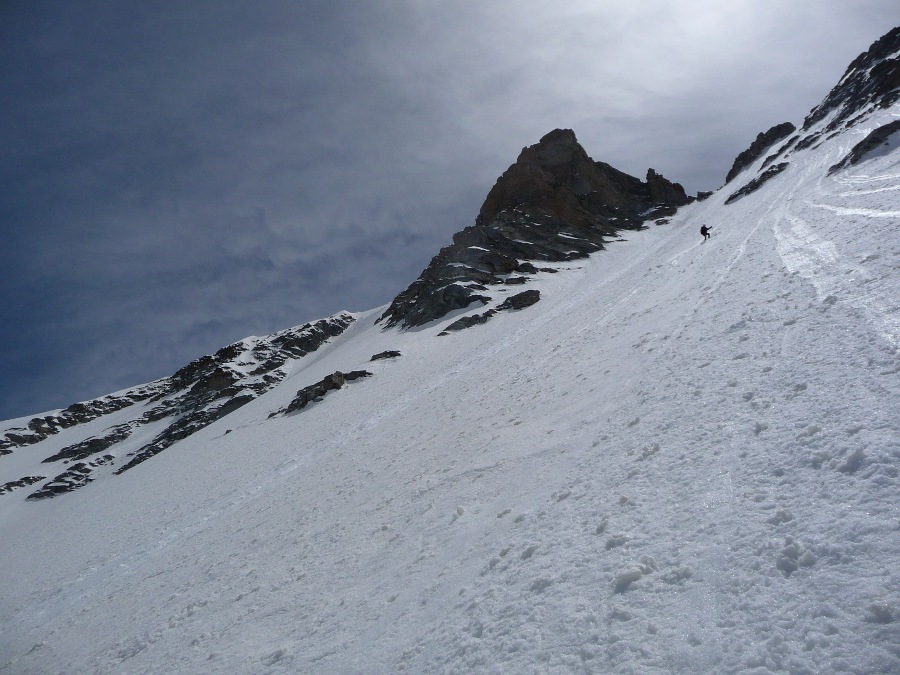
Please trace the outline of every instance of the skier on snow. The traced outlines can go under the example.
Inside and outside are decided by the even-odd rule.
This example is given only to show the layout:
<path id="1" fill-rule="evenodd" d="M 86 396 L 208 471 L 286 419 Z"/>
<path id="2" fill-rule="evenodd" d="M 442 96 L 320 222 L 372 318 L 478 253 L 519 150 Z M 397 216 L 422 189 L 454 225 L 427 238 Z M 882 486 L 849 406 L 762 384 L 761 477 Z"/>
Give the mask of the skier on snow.
<path id="1" fill-rule="evenodd" d="M 704 239 L 704 240 L 709 239 L 711 235 L 709 233 L 711 229 L 705 225 L 701 225 L 700 232 Z"/>

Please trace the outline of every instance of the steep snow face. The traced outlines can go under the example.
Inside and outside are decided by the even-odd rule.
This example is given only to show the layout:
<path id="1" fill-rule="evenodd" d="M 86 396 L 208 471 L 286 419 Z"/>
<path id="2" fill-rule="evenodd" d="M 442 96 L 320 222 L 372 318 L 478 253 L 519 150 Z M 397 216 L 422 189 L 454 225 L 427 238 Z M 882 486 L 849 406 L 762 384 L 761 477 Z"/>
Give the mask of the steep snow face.
<path id="1" fill-rule="evenodd" d="M 285 379 L 254 400 L 124 474 L 48 501 L 26 502 L 24 489 L 0 497 L 0 673 L 89 672 L 275 673 L 420 672 L 900 672 L 900 500 L 900 353 L 898 349 L 900 155 L 883 153 L 830 175 L 826 172 L 871 130 L 897 117 L 896 110 L 874 114 L 852 131 L 792 154 L 787 167 L 756 191 L 725 207 L 727 194 L 762 169 L 753 165 L 725 190 L 683 209 L 668 224 L 633 233 L 586 260 L 554 264 L 559 273 L 532 277 L 542 302 L 519 312 L 499 312 L 489 323 L 438 338 L 465 310 L 415 330 L 382 329 L 374 323 L 382 308 L 363 314 L 325 349 L 290 363 Z M 273 417 L 302 389 L 335 372 L 364 368 L 372 373 L 291 414 Z M 56 436 L 0 458 L 17 476 L 44 457 Z M 142 427 L 129 440 L 136 448 L 154 436 Z M 704 243 L 697 230 L 711 224 L 714 236 Z M 401 356 L 369 361 L 388 349 Z"/>

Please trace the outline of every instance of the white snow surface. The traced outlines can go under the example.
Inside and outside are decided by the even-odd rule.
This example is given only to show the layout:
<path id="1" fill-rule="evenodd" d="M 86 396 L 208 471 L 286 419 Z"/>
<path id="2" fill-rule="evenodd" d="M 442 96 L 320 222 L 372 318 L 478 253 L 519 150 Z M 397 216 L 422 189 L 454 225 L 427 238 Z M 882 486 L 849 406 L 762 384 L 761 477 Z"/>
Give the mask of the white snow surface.
<path id="1" fill-rule="evenodd" d="M 898 673 L 900 668 L 900 154 L 881 154 L 829 177 L 826 172 L 869 130 L 894 118 L 886 111 L 815 149 L 791 154 L 789 167 L 757 192 L 724 207 L 726 196 L 757 174 L 759 162 L 706 201 L 685 207 L 668 224 L 629 234 L 603 251 L 530 282 L 542 292 L 540 303 L 446 337 L 436 335 L 459 314 L 412 331 L 384 330 L 373 322 L 382 310 L 361 313 L 347 332 L 292 366 L 287 379 L 257 400 L 120 476 L 106 476 L 68 495 L 26 503 L 27 488 L 0 497 L 0 673 Z M 299 390 L 335 370 L 373 372 L 295 414 L 267 419 Z M 40 460 L 65 444 L 68 431 L 0 459 L 0 483 L 41 472 Z M 148 428 L 126 442 L 132 451 L 157 431 Z M 401 358 L 368 362 L 373 353 L 401 350 Z M 116 423 L 118 412 L 91 423 L 99 430 Z M 703 243 L 698 231 L 705 222 L 715 236 Z"/>

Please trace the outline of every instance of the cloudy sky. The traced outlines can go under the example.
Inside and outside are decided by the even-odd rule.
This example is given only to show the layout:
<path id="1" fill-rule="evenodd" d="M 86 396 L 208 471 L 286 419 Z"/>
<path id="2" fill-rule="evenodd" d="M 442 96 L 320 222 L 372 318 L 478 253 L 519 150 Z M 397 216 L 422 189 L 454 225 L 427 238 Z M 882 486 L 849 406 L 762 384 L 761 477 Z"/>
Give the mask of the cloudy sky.
<path id="1" fill-rule="evenodd" d="M 38 413 L 168 375 L 189 361 L 247 335 L 263 335 L 346 309 L 353 311 L 381 306 L 409 284 L 453 233 L 471 224 L 487 191 L 522 149 L 555 127 L 572 128 L 591 157 L 643 178 L 649 166 L 693 192 L 719 187 L 733 159 L 760 132 L 781 121 L 799 122 L 837 81 L 851 60 L 900 21 L 897 0 L 554 0 L 181 0 L 174 2 L 3 0 L 0 17 L 0 419 Z"/>

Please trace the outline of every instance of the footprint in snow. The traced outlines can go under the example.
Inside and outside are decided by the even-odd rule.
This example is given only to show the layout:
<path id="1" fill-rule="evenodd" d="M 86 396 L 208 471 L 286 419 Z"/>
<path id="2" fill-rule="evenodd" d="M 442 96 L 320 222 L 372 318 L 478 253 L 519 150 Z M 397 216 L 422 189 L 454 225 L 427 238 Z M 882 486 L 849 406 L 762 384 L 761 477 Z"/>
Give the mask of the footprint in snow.
<path id="1" fill-rule="evenodd" d="M 637 461 L 644 461 L 652 457 L 660 451 L 661 447 L 659 443 L 651 443 L 643 448 L 641 454 L 637 459 Z"/>
<path id="2" fill-rule="evenodd" d="M 626 535 L 622 534 L 618 534 L 611 537 L 607 540 L 605 547 L 606 550 L 611 550 L 615 548 L 619 547 L 627 543 L 628 539 Z"/>
<path id="3" fill-rule="evenodd" d="M 788 522 L 792 521 L 794 517 L 791 512 L 783 509 L 778 509 L 774 515 L 767 519 L 766 523 L 767 522 L 772 525 L 777 526 L 782 524 Z"/>
<path id="4" fill-rule="evenodd" d="M 791 390 L 786 396 L 786 400 L 792 400 L 806 391 L 808 387 L 807 383 L 798 383 L 793 386 Z"/>
<path id="5" fill-rule="evenodd" d="M 785 578 L 789 578 L 793 572 L 797 571 L 801 567 L 810 567 L 817 562 L 817 557 L 811 552 L 807 550 L 798 542 L 791 537 L 786 537 L 784 547 L 776 557 L 775 566 L 781 571 Z"/>
<path id="6" fill-rule="evenodd" d="M 521 560 L 527 560 L 531 558 L 538 548 L 538 545 L 530 545 L 525 549 L 521 555 Z"/>
<path id="7" fill-rule="evenodd" d="M 649 557 L 644 557 L 640 563 L 619 573 L 614 580 L 613 589 L 613 593 L 623 593 L 635 582 L 645 576 L 654 572 L 657 568 L 656 564 L 653 558 Z"/>

